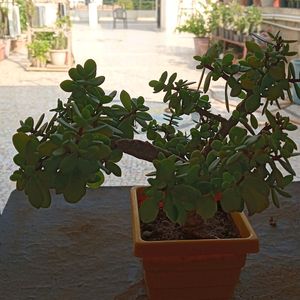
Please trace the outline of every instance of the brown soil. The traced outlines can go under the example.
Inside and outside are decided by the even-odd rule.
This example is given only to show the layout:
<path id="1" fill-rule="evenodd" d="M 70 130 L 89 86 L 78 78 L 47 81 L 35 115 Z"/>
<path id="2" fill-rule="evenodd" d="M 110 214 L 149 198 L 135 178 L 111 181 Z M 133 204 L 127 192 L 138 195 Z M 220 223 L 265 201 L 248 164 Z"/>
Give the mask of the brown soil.
<path id="1" fill-rule="evenodd" d="M 234 224 L 230 215 L 219 210 L 214 217 L 204 221 L 199 215 L 195 214 L 189 215 L 187 222 L 184 226 L 172 223 L 166 216 L 162 209 L 160 211 L 156 220 L 150 223 L 141 223 L 142 238 L 149 241 L 162 240 L 179 240 L 202 239 L 215 239 L 238 238 L 240 237 L 239 231 Z"/>

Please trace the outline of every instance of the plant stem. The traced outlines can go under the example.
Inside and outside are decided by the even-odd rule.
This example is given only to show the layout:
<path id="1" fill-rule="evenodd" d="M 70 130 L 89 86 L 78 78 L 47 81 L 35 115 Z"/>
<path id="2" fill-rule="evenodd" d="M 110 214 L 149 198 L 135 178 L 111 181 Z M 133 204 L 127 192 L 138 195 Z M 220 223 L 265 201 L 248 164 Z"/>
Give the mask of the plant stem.
<path id="1" fill-rule="evenodd" d="M 132 139 L 121 139 L 113 141 L 113 146 L 123 151 L 123 152 L 135 157 L 146 161 L 151 162 L 157 158 L 159 153 L 161 152 L 165 154 L 167 156 L 174 155 L 174 154 L 165 149 L 160 148 L 153 145 L 147 141 L 143 141 L 135 139 L 131 140 Z M 186 159 L 182 158 L 183 157 L 176 156 L 177 159 L 186 162 Z"/>

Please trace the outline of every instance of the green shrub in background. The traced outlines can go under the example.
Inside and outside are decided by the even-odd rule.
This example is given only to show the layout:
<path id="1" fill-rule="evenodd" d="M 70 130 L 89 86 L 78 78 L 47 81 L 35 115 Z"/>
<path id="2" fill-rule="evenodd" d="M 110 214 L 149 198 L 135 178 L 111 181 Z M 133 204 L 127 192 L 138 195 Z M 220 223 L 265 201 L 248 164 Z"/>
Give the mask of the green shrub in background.
<path id="1" fill-rule="evenodd" d="M 68 45 L 68 41 L 67 38 L 63 32 L 59 32 L 58 34 L 54 36 L 53 41 L 51 44 L 51 49 L 58 50 L 67 49 Z"/>
<path id="2" fill-rule="evenodd" d="M 37 59 L 42 62 L 46 62 L 47 58 L 47 53 L 49 52 L 50 46 L 50 42 L 46 40 L 43 40 L 35 39 L 33 42 L 28 45 L 28 49 L 30 54 L 32 57 Z"/>
<path id="3" fill-rule="evenodd" d="M 128 9 L 141 10 L 154 10 L 156 5 L 155 6 L 156 1 L 154 0 L 103 0 L 103 4 L 106 5 L 114 5 L 112 4 L 124 5 L 125 9 L 130 10 Z"/>
<path id="4" fill-rule="evenodd" d="M 120 6 L 126 9 L 127 10 L 132 10 L 133 8 L 133 4 L 132 0 L 118 0 L 117 3 Z"/>
<path id="5" fill-rule="evenodd" d="M 31 19 L 34 11 L 34 8 L 32 0 L 16 0 L 16 2 L 19 6 L 20 15 L 21 31 L 24 32 L 27 30 L 27 26 L 31 23 Z"/>
<path id="6" fill-rule="evenodd" d="M 0 7 L 0 37 L 2 37 L 9 34 L 8 21 L 8 9 L 5 7 Z"/>
<path id="7" fill-rule="evenodd" d="M 36 32 L 34 35 L 33 41 L 34 40 L 40 40 L 47 41 L 50 45 L 53 41 L 54 37 L 54 32 Z"/>
<path id="8" fill-rule="evenodd" d="M 155 8 L 155 0 L 133 0 L 134 9 L 139 10 L 137 9 L 144 10 L 154 10 Z"/>

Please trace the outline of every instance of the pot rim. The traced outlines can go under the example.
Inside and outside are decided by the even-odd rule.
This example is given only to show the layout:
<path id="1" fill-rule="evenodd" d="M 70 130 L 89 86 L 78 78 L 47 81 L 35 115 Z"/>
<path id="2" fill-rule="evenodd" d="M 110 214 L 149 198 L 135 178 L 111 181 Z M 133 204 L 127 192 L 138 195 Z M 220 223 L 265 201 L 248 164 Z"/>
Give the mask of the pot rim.
<path id="1" fill-rule="evenodd" d="M 146 241 L 141 238 L 140 222 L 138 211 L 137 190 L 146 187 L 144 186 L 136 186 L 131 188 L 132 225 L 134 246 L 134 254 L 139 257 L 168 255 L 166 256 L 179 255 L 220 254 L 228 253 L 226 254 L 235 253 L 254 253 L 259 251 L 259 244 L 257 236 L 247 218 L 245 214 L 236 212 L 230 214 L 242 237 L 240 238 L 216 239 L 182 240 L 147 241 Z"/>
<path id="2" fill-rule="evenodd" d="M 62 52 L 66 52 L 69 50 L 67 49 L 50 49 L 49 52 L 56 53 Z"/>

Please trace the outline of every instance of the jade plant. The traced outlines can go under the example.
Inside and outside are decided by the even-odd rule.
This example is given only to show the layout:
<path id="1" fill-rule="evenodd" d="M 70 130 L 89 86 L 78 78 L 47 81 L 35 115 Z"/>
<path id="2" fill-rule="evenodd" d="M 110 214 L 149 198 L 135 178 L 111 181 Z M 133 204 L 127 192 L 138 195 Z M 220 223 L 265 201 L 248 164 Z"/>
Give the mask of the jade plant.
<path id="1" fill-rule="evenodd" d="M 233 55 L 227 54 L 220 60 L 215 47 L 210 48 L 204 57 L 194 57 L 198 63 L 197 69 L 202 70 L 198 88 L 194 88 L 193 83 L 177 78 L 177 74 L 163 73 L 160 78 L 149 82 L 155 93 L 161 92 L 163 102 L 167 103 L 170 113 L 165 114 L 165 123 L 160 123 L 151 117 L 143 97 L 131 97 L 124 89 L 120 94 L 120 102 L 114 100 L 118 92 L 105 93 L 101 86 L 106 78 L 97 75 L 96 65 L 93 60 L 87 60 L 83 66 L 79 65 L 69 71 L 70 79 L 61 82 L 61 88 L 70 94 L 65 104 L 58 99 L 57 107 L 51 110 L 54 114 L 50 122 L 44 122 L 44 113 L 36 123 L 31 117 L 21 122 L 21 126 L 13 137 L 13 143 L 17 151 L 14 161 L 19 167 L 11 177 L 19 190 L 24 190 L 31 204 L 37 208 L 50 207 L 52 189 L 58 194 L 62 194 L 66 201 L 74 203 L 83 198 L 88 188 L 99 188 L 105 180 L 105 174 L 122 175 L 119 165 L 123 152 L 153 163 L 154 168 L 148 179 L 150 185 L 146 189 L 147 200 L 143 201 L 140 207 L 141 221 L 151 222 L 162 208 L 171 221 L 183 224 L 189 212 L 195 212 L 205 219 L 213 217 L 218 208 L 228 212 L 247 210 L 250 215 L 263 211 L 271 202 L 279 208 L 278 195 L 290 197 L 284 189 L 293 179 L 295 173 L 289 161 L 295 154 L 296 144 L 287 134 L 297 128 L 287 117 L 277 112 L 274 116 L 269 109 L 274 105 L 280 108 L 280 100 L 290 95 L 290 86 L 294 85 L 299 95 L 298 80 L 292 65 L 287 63 L 287 57 L 296 54 L 289 50 L 289 42 L 276 35 L 271 35 L 263 48 L 253 41 L 246 41 L 248 53 L 244 60 L 233 64 Z M 225 79 L 225 106 L 229 112 L 229 95 L 240 100 L 228 119 L 212 112 L 208 92 L 211 80 Z M 178 129 L 182 115 L 189 115 L 195 112 L 199 113 L 199 118 L 187 133 Z M 256 113 L 259 109 L 265 117 L 264 127 L 259 128 Z M 146 134 L 148 142 L 135 138 L 140 130 Z M 202 92 L 199 87 L 205 76 Z"/>

